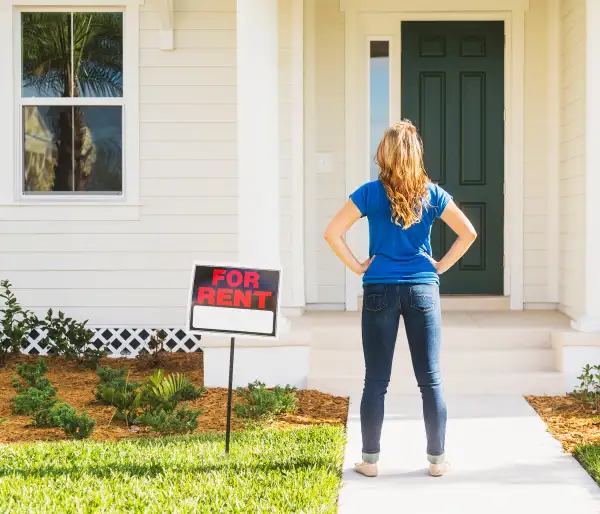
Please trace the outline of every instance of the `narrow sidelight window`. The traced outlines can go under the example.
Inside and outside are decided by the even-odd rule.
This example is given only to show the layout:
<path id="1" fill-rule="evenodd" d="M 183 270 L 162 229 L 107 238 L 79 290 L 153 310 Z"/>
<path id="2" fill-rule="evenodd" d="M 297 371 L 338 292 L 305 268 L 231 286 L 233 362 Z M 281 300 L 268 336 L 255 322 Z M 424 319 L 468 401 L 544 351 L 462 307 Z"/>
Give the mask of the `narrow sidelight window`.
<path id="1" fill-rule="evenodd" d="M 385 129 L 389 126 L 390 122 L 390 41 L 370 41 L 369 76 L 369 96 L 370 140 L 370 175 L 372 180 L 376 179 L 378 175 L 379 169 L 375 161 L 376 151 Z"/>

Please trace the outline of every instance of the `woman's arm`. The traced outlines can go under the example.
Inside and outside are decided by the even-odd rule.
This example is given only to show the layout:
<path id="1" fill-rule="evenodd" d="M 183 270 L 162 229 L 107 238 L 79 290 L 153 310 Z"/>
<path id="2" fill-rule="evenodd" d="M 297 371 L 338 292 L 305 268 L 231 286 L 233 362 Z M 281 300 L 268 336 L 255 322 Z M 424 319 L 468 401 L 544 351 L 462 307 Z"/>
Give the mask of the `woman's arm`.
<path id="1" fill-rule="evenodd" d="M 356 222 L 362 216 L 360 211 L 350 199 L 341 210 L 336 215 L 329 224 L 325 232 L 324 237 L 334 252 L 344 263 L 350 270 L 359 275 L 364 274 L 367 270 L 374 257 L 374 256 L 362 263 L 359 262 L 346 243 L 344 236 L 347 232 Z"/>
<path id="2" fill-rule="evenodd" d="M 443 258 L 438 262 L 432 259 L 434 265 L 438 274 L 442 274 L 452 267 L 467 251 L 477 237 L 477 233 L 469 220 L 453 201 L 450 201 L 442 213 L 441 218 L 458 236 L 455 242 Z"/>

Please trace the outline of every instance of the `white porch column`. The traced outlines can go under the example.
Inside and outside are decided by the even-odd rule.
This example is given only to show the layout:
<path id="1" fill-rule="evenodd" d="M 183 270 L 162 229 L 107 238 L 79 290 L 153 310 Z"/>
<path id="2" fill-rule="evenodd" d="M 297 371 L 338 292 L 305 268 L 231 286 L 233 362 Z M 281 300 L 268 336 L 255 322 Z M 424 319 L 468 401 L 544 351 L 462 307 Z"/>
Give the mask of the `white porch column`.
<path id="1" fill-rule="evenodd" d="M 280 262 L 279 153 L 279 101 L 278 68 L 278 0 L 237 0 L 237 114 L 239 193 L 239 259 L 242 264 L 248 263 L 260 266 L 278 266 Z"/>
<path id="2" fill-rule="evenodd" d="M 584 217 L 585 245 L 583 249 L 585 262 L 584 269 L 586 280 L 584 299 L 584 315 L 571 323 L 574 329 L 584 332 L 600 332 L 600 227 L 598 205 L 596 194 L 600 189 L 600 155 L 597 151 L 600 147 L 600 129 L 597 122 L 600 117 L 600 98 L 598 94 L 600 89 L 600 2 L 596 0 L 586 0 L 586 39 L 585 44 L 586 62 L 585 135 L 585 198 Z"/>
<path id="3" fill-rule="evenodd" d="M 237 121 L 239 201 L 238 226 L 239 261 L 241 265 L 268 267 L 281 265 L 280 250 L 279 69 L 278 20 L 278 0 L 237 0 Z M 237 349 L 234 371 L 234 387 L 243 386 L 256 380 L 264 381 L 268 386 L 289 384 L 305 388 L 308 377 L 310 349 L 306 334 L 291 331 L 287 320 L 279 315 L 280 340 L 236 338 Z M 204 379 L 206 387 L 227 387 L 230 342 L 225 338 L 203 337 Z M 301 151 L 296 148 L 295 155 Z"/>

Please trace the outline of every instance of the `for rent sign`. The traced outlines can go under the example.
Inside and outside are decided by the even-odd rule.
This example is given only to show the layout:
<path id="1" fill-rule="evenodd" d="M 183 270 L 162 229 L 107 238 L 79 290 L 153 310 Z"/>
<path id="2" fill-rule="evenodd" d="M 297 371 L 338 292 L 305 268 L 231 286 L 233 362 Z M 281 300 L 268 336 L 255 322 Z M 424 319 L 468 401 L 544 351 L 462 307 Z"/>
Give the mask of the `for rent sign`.
<path id="1" fill-rule="evenodd" d="M 189 319 L 188 328 L 190 332 L 207 333 L 219 333 L 233 335 L 245 335 L 267 337 L 277 337 L 277 322 L 279 302 L 280 270 L 262 269 L 226 266 L 195 264 L 194 268 L 188 312 Z"/>

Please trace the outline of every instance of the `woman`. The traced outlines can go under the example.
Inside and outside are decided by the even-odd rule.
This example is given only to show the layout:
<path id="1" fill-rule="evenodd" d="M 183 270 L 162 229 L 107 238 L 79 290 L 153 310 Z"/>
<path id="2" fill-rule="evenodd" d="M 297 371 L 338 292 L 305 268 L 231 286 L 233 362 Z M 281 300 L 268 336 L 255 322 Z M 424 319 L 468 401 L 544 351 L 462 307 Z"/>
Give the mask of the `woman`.
<path id="1" fill-rule="evenodd" d="M 407 119 L 388 128 L 377 150 L 376 160 L 380 169 L 378 180 L 365 184 L 357 190 L 329 224 L 324 236 L 334 252 L 355 273 L 363 275 L 364 293 L 362 320 L 362 336 L 366 370 L 364 387 L 360 410 L 362 435 L 362 461 L 354 467 L 357 472 L 370 477 L 377 476 L 381 433 L 384 415 L 384 399 L 389 382 L 400 317 L 403 316 L 414 371 L 422 396 L 430 475 L 441 476 L 449 469 L 445 457 L 446 406 L 442 391 L 440 374 L 441 314 L 438 278 L 461 258 L 476 238 L 476 233 L 471 223 L 455 204 L 448 193 L 430 181 L 424 169 L 422 142 L 413 124 Z M 345 242 L 344 236 L 357 220 L 366 216 L 369 224 L 370 244 L 369 259 L 360 263 Z M 432 258 L 430 238 L 432 224 L 439 216 L 459 236 L 446 255 L 438 262 Z"/>

